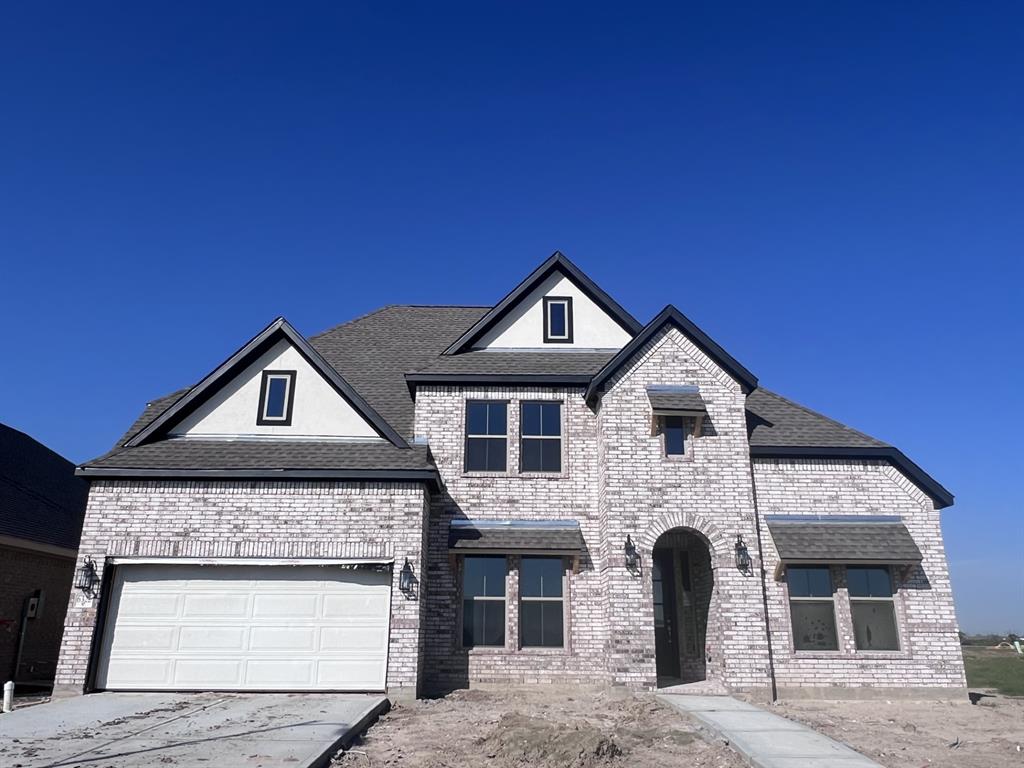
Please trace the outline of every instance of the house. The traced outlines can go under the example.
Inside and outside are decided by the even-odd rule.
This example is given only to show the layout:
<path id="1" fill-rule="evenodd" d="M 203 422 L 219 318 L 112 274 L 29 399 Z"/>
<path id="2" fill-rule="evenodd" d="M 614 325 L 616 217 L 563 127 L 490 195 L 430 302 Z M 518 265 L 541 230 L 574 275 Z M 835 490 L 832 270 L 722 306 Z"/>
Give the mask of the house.
<path id="1" fill-rule="evenodd" d="M 87 482 L 75 476 L 75 465 L 25 434 L 0 423 L 0 675 L 2 679 L 33 685 L 47 685 L 53 683 L 88 490 Z"/>
<path id="2" fill-rule="evenodd" d="M 388 306 L 306 340 L 282 318 L 273 322 L 196 384 L 150 403 L 112 451 L 79 467 L 92 486 L 78 564 L 95 570 L 95 586 L 74 594 L 68 613 L 57 683 L 65 690 L 385 690 L 399 698 L 485 684 L 598 682 L 640 688 L 693 682 L 760 695 L 950 695 L 966 687 L 939 513 L 954 502 L 949 492 L 897 449 L 766 390 L 749 370 L 671 305 L 644 325 L 558 252 L 494 306 Z"/>

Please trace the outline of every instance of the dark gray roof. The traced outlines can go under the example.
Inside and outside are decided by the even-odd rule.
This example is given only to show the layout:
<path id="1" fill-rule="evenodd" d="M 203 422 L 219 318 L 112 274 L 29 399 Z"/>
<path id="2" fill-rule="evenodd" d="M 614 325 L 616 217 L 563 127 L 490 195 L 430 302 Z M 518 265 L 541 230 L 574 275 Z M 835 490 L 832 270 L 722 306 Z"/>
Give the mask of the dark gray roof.
<path id="1" fill-rule="evenodd" d="M 74 464 L 27 435 L 0 423 L 0 534 L 45 544 L 74 549 L 78 546 L 88 493 L 88 485 L 74 474 Z"/>
<path id="2" fill-rule="evenodd" d="M 647 392 L 652 408 L 659 410 L 706 411 L 706 405 L 697 388 L 657 388 L 651 387 Z"/>
<path id="3" fill-rule="evenodd" d="M 407 377 L 413 381 L 421 376 L 456 375 L 529 375 L 583 377 L 589 379 L 613 356 L 615 352 L 539 352 L 516 351 L 473 351 L 454 355 L 443 356 Z"/>
<path id="4" fill-rule="evenodd" d="M 889 447 L 885 443 L 809 409 L 770 391 L 759 387 L 747 396 L 748 425 L 751 446 L 838 447 Z"/>
<path id="5" fill-rule="evenodd" d="M 130 448 L 118 448 L 82 466 L 87 474 L 92 470 L 175 470 L 201 468 L 207 470 L 257 470 L 269 468 L 294 471 L 309 470 L 362 470 L 434 471 L 426 446 L 398 447 L 384 441 L 373 442 L 256 440 L 205 440 L 176 438 L 163 440 Z"/>
<path id="6" fill-rule="evenodd" d="M 449 548 L 499 552 L 521 552 L 525 551 L 574 553 L 584 551 L 585 544 L 577 521 L 471 520 L 461 520 L 452 522 L 449 529 Z"/>
<path id="7" fill-rule="evenodd" d="M 922 555 L 911 535 L 898 516 L 843 516 L 813 515 L 766 516 L 766 521 L 782 562 L 824 562 L 897 564 L 921 562 Z"/>

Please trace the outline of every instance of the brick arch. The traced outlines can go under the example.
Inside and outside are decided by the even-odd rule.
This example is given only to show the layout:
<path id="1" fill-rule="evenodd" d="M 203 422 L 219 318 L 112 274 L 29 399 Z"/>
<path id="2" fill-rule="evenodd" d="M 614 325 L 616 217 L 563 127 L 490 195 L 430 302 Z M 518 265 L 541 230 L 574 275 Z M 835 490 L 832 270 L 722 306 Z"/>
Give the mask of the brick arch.
<path id="1" fill-rule="evenodd" d="M 708 547 L 712 561 L 712 568 L 719 558 L 730 554 L 730 545 L 729 541 L 714 523 L 705 516 L 687 512 L 672 512 L 661 516 L 643 533 L 638 543 L 642 551 L 650 553 L 660 536 L 669 531 L 679 528 L 689 529 L 699 535 Z"/>

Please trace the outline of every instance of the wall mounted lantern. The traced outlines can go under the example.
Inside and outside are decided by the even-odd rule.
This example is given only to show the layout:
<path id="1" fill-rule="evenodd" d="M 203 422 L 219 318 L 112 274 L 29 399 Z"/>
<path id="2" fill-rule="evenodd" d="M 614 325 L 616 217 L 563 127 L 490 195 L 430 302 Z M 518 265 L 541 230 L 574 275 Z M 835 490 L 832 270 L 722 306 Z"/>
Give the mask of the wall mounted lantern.
<path id="1" fill-rule="evenodd" d="M 415 588 L 416 579 L 410 562 L 407 557 L 399 575 L 399 587 L 400 591 L 407 595 L 412 594 Z"/>
<path id="2" fill-rule="evenodd" d="M 95 595 L 96 591 L 96 586 L 99 581 L 94 562 L 91 557 L 87 556 L 82 565 L 77 569 L 75 579 L 74 586 L 78 589 L 91 596 Z"/>
<path id="3" fill-rule="evenodd" d="M 748 549 L 741 535 L 737 534 L 735 548 L 735 557 L 737 569 L 744 573 L 748 573 L 751 569 L 751 558 L 749 554 Z"/>
<path id="4" fill-rule="evenodd" d="M 625 561 L 626 568 L 631 571 L 635 571 L 639 569 L 640 557 L 631 538 L 628 534 L 624 545 Z"/>

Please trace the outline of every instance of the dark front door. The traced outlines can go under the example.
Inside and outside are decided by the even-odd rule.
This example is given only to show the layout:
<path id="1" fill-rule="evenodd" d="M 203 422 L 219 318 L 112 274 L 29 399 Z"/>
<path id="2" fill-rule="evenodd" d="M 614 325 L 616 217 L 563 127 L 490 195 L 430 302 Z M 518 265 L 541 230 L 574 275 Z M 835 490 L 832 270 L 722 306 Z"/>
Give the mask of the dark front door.
<path id="1" fill-rule="evenodd" d="M 676 678 L 680 677 L 679 656 L 679 643 L 675 588 L 674 558 L 672 549 L 655 549 L 652 554 L 653 566 L 652 570 L 656 652 L 656 668 L 658 677 L 669 677 Z"/>

